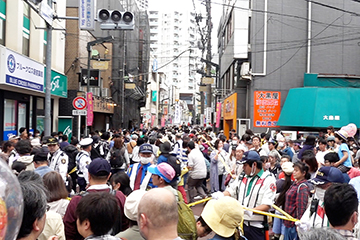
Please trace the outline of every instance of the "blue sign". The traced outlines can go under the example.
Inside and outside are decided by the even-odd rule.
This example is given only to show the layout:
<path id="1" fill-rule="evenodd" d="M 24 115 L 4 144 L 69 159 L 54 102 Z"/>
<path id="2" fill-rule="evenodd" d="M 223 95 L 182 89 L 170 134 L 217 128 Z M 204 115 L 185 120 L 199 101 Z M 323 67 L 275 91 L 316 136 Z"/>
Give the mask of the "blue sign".
<path id="1" fill-rule="evenodd" d="M 94 30 L 95 24 L 95 0 L 79 0 L 79 28 L 82 30 Z"/>
<path id="2" fill-rule="evenodd" d="M 44 65 L 31 59 L 10 50 L 6 48 L 6 53 L 7 65 L 5 73 L 5 81 L 7 84 L 27 89 L 36 91 L 43 92 L 44 86 Z"/>
<path id="3" fill-rule="evenodd" d="M 9 137 L 13 135 L 17 135 L 17 131 L 15 130 L 11 131 L 4 131 L 3 134 L 3 139 L 4 141 L 9 140 Z"/>
<path id="4" fill-rule="evenodd" d="M 157 59 L 154 59 L 153 62 L 153 67 L 152 68 L 153 72 L 157 72 L 158 68 L 158 64 Z"/>

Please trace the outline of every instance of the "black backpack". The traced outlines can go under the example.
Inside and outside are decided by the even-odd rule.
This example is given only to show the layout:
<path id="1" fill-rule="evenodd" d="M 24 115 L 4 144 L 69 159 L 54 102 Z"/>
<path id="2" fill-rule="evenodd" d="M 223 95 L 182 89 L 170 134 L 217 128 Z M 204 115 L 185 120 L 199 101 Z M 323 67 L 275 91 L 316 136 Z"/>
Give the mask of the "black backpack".
<path id="1" fill-rule="evenodd" d="M 181 175 L 181 163 L 179 159 L 177 159 L 177 157 L 171 154 L 163 154 L 166 158 L 167 156 L 167 163 L 173 167 L 175 171 L 175 176 L 174 180 L 175 179 Z"/>
<path id="2" fill-rule="evenodd" d="M 115 150 L 113 149 L 110 150 L 110 164 L 112 168 L 117 168 L 121 167 L 124 163 L 124 159 L 122 151 L 121 150 L 123 149 L 118 149 L 116 148 Z"/>
<path id="3" fill-rule="evenodd" d="M 67 145 L 63 150 L 63 151 L 68 157 L 68 162 L 69 160 L 68 167 L 68 173 L 72 171 L 77 165 L 76 162 L 76 157 L 79 152 L 79 150 L 73 145 Z"/>

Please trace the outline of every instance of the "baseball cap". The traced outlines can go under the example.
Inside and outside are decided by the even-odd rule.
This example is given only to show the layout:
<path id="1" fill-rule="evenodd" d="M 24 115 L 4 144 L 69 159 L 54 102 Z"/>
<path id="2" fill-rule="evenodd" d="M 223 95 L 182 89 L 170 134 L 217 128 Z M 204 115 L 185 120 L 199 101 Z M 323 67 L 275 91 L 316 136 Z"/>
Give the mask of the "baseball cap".
<path id="1" fill-rule="evenodd" d="M 133 221 L 137 221 L 138 207 L 140 201 L 143 196 L 146 192 L 145 190 L 139 190 L 141 189 L 137 190 L 136 190 L 130 193 L 126 198 L 124 206 L 124 213 L 127 218 Z"/>
<path id="2" fill-rule="evenodd" d="M 260 157 L 258 153 L 255 151 L 248 151 L 244 153 L 243 156 L 243 157 L 240 163 L 244 164 L 245 163 L 248 161 L 252 160 L 255 161 L 260 161 Z"/>
<path id="3" fill-rule="evenodd" d="M 93 139 L 91 138 L 85 138 L 83 139 L 78 143 L 83 147 L 87 146 L 93 143 Z"/>
<path id="4" fill-rule="evenodd" d="M 144 144 L 142 144 L 139 149 L 139 153 L 153 153 L 153 150 L 151 145 L 146 143 Z"/>
<path id="5" fill-rule="evenodd" d="M 7 138 L 10 140 L 20 139 L 20 136 L 19 136 L 12 134 Z"/>
<path id="6" fill-rule="evenodd" d="M 286 175 L 291 175 L 293 172 L 294 171 L 293 164 L 292 162 L 284 162 L 281 166 L 281 167 L 283 171 Z"/>
<path id="7" fill-rule="evenodd" d="M 161 177 L 168 183 L 170 183 L 173 179 L 175 176 L 175 171 L 173 167 L 167 163 L 160 163 L 159 165 L 155 166 L 150 166 L 148 169 L 149 172 L 155 175 L 157 175 Z"/>
<path id="8" fill-rule="evenodd" d="M 338 169 L 334 167 L 324 166 L 326 167 L 321 167 L 318 171 L 315 178 L 308 180 L 315 185 L 319 185 L 324 184 L 329 182 L 340 183 L 345 183 L 345 180 L 341 171 Z"/>
<path id="9" fill-rule="evenodd" d="M 46 144 L 49 145 L 54 145 L 58 144 L 58 140 L 55 138 L 53 137 L 48 139 Z"/>
<path id="10" fill-rule="evenodd" d="M 105 176 L 109 175 L 111 171 L 111 167 L 108 161 L 102 158 L 97 158 L 93 160 L 92 161 L 89 165 L 88 170 L 88 171 L 91 175 L 98 176 Z"/>
<path id="11" fill-rule="evenodd" d="M 331 141 L 335 141 L 335 137 L 334 136 L 330 136 L 327 138 L 327 142 Z"/>

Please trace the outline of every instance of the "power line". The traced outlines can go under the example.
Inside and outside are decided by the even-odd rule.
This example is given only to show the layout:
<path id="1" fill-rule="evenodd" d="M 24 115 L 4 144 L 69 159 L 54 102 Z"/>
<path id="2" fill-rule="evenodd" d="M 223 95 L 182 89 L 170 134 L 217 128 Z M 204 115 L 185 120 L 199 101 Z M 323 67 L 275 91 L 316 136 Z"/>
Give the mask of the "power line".
<path id="1" fill-rule="evenodd" d="M 277 68 L 272 71 L 271 72 L 266 74 L 266 76 L 268 76 L 276 72 L 283 67 L 294 58 L 297 53 L 306 45 L 306 42 L 302 44 L 289 59 Z M 343 16 L 343 15 L 341 16 L 336 19 L 322 30 L 313 37 L 311 39 L 315 38 L 327 29 L 327 28 L 331 26 L 331 24 L 338 20 L 339 18 Z"/>

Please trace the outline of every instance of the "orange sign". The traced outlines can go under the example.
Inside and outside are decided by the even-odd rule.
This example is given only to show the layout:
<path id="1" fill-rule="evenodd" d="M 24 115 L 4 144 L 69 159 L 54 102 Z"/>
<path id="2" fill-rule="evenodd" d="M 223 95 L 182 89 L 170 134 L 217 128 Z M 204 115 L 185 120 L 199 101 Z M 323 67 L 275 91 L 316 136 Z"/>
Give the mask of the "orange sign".
<path id="1" fill-rule="evenodd" d="M 269 91 L 255 91 L 254 94 L 254 124 L 253 122 L 254 127 L 277 127 L 277 123 L 280 115 L 280 108 L 281 92 Z"/>

